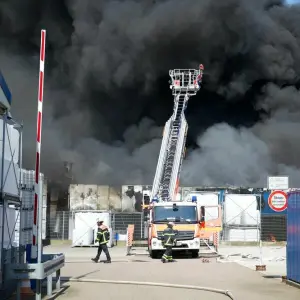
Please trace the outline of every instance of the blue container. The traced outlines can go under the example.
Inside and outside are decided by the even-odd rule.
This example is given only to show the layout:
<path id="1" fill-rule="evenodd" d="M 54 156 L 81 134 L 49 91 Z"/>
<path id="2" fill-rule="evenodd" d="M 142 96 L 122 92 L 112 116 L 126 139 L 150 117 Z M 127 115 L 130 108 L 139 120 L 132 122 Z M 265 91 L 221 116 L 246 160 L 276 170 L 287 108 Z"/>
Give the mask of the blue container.
<path id="1" fill-rule="evenodd" d="M 287 226 L 287 279 L 295 282 L 300 284 L 300 192 L 293 192 L 288 194 Z"/>
<path id="2" fill-rule="evenodd" d="M 281 212 L 277 212 L 272 209 L 269 205 L 268 203 L 268 199 L 270 194 L 270 192 L 263 192 L 261 202 L 262 200 L 262 207 L 261 214 L 264 215 L 285 215 L 287 214 L 287 210 L 285 210 Z"/>

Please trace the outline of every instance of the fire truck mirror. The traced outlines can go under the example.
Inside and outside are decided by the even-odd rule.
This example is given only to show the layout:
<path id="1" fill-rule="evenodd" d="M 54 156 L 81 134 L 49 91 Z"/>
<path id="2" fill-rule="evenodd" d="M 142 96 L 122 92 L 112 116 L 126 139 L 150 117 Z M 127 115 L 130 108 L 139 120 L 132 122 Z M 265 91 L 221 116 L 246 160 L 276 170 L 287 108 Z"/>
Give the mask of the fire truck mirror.
<path id="1" fill-rule="evenodd" d="M 143 200 L 143 205 L 149 205 L 150 203 L 150 199 L 149 195 L 144 195 Z"/>
<path id="2" fill-rule="evenodd" d="M 173 203 L 173 211 L 178 211 L 178 209 L 176 203 Z"/>
<path id="3" fill-rule="evenodd" d="M 205 222 L 205 208 L 206 207 L 202 206 L 200 208 L 200 222 Z"/>

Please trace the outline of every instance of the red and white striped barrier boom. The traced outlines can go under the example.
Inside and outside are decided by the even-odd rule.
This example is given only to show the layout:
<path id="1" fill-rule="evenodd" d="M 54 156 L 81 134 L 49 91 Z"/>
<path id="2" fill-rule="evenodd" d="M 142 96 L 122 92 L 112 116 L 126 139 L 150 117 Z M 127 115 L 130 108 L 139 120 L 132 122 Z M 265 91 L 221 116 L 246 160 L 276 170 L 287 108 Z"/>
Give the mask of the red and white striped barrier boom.
<path id="1" fill-rule="evenodd" d="M 38 210 L 42 208 L 42 199 L 40 183 L 40 169 L 41 147 L 42 120 L 43 104 L 44 77 L 45 53 L 46 30 L 41 30 L 40 60 L 39 80 L 38 95 L 38 100 L 37 123 L 36 148 L 36 155 L 35 178 L 35 189 L 34 202 L 33 225 L 32 247 L 31 252 L 31 258 L 37 258 L 38 246 L 37 248 L 38 239 Z"/>

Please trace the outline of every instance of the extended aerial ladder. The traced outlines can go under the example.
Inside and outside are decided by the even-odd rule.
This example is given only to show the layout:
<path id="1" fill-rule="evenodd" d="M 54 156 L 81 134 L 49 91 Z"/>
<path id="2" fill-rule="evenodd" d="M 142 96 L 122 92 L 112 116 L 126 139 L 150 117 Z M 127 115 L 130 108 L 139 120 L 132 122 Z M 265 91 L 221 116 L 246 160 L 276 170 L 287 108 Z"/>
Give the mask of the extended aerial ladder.
<path id="1" fill-rule="evenodd" d="M 174 97 L 174 109 L 172 115 L 165 125 L 159 157 L 152 189 L 151 198 L 156 198 L 160 201 L 176 201 L 176 197 L 179 183 L 179 178 L 185 151 L 185 145 L 188 127 L 184 112 L 187 106 L 188 101 L 190 97 L 195 95 L 199 91 L 202 78 L 203 67 L 201 64 L 199 69 L 178 69 L 170 70 L 169 74 L 171 78 L 170 83 L 170 88 Z"/>

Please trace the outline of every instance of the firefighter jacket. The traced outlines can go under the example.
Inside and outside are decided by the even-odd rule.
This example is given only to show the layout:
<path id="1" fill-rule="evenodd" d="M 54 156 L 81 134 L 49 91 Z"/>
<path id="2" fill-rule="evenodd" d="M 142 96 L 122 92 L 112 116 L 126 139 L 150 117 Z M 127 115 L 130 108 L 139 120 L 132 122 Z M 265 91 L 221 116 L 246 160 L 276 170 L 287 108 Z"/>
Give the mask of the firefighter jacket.
<path id="1" fill-rule="evenodd" d="M 163 232 L 162 239 L 162 243 L 163 241 L 164 246 L 172 246 L 174 245 L 176 241 L 176 237 L 178 233 L 178 231 L 171 228 L 166 228 Z"/>
<path id="2" fill-rule="evenodd" d="M 107 244 L 110 238 L 110 234 L 107 227 L 103 225 L 101 225 L 98 229 L 97 237 L 96 241 L 99 242 L 100 245 Z"/>

